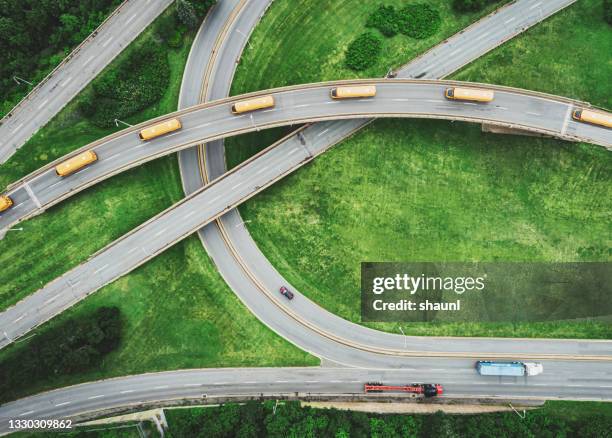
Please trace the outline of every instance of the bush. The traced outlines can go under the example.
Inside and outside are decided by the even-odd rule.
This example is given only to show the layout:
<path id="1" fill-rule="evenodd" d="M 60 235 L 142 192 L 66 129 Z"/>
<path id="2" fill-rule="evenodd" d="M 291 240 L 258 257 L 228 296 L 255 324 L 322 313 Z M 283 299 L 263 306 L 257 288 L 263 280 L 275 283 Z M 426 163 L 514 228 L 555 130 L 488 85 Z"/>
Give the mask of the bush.
<path id="1" fill-rule="evenodd" d="M 363 70 L 375 64 L 380 54 L 382 46 L 382 39 L 371 32 L 366 32 L 357 37 L 349 46 L 346 53 L 345 63 L 351 70 L 359 71 Z"/>
<path id="2" fill-rule="evenodd" d="M 436 9 L 426 4 L 410 4 L 400 10 L 398 14 L 398 21 L 399 31 L 408 36 L 418 39 L 422 39 L 427 38 L 435 34 L 440 29 L 441 19 L 439 13 Z"/>
<path id="3" fill-rule="evenodd" d="M 612 0 L 603 0 L 603 13 L 604 19 L 608 24 L 612 25 Z"/>
<path id="4" fill-rule="evenodd" d="M 461 12 L 472 12 L 479 11 L 485 8 L 489 4 L 496 2 L 500 0 L 453 0 L 453 7 L 456 11 Z"/>
<path id="5" fill-rule="evenodd" d="M 169 85 L 170 69 L 167 55 L 161 46 L 148 40 L 138 48 L 132 52 L 128 56 L 117 68 L 106 71 L 92 83 L 92 90 L 85 93 L 79 106 L 79 110 L 95 124 L 100 127 L 110 127 L 114 125 L 114 120 L 127 118 L 133 115 L 160 100 Z"/>
<path id="6" fill-rule="evenodd" d="M 379 5 L 379 8 L 370 15 L 366 23 L 366 27 L 375 28 L 379 30 L 384 36 L 391 37 L 397 34 L 399 30 L 398 15 L 396 9 L 392 6 Z"/>
<path id="7" fill-rule="evenodd" d="M 36 382 L 47 383 L 49 378 L 99 369 L 100 360 L 120 345 L 122 334 L 122 322 L 120 310 L 116 307 L 102 307 L 94 311 L 68 319 L 31 339 L 28 343 L 17 346 L 0 362 L 0 403 L 21 396 L 21 391 Z"/>

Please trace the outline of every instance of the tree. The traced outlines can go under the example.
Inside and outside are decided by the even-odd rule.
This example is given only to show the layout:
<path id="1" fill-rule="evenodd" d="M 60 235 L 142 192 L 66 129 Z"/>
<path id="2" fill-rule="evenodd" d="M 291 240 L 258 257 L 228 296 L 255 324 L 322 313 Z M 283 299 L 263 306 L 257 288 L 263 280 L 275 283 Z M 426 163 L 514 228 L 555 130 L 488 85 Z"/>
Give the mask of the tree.
<path id="1" fill-rule="evenodd" d="M 192 4 L 187 0 L 176 0 L 176 8 L 178 19 L 185 25 L 189 28 L 194 29 L 198 27 L 199 21 L 194 8 Z"/>
<path id="2" fill-rule="evenodd" d="M 453 7 L 456 11 L 461 12 L 472 12 L 481 10 L 485 7 L 487 0 L 453 0 Z"/>
<path id="3" fill-rule="evenodd" d="M 366 32 L 357 37 L 349 46 L 346 53 L 345 62 L 348 67 L 353 70 L 358 71 L 364 70 L 369 67 L 375 64 L 380 54 L 382 47 L 382 39 L 378 36 L 371 32 Z"/>
<path id="4" fill-rule="evenodd" d="M 604 19 L 608 24 L 612 25 L 612 0 L 603 0 L 603 13 Z"/>

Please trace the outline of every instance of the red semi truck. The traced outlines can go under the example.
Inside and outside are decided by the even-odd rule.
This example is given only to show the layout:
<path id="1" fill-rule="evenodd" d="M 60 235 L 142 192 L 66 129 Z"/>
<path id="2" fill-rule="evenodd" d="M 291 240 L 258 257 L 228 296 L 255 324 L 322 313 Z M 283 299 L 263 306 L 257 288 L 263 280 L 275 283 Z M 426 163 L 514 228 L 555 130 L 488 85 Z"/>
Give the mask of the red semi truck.
<path id="1" fill-rule="evenodd" d="M 381 383 L 367 383 L 363 386 L 366 393 L 375 392 L 401 392 L 422 395 L 425 397 L 431 397 L 438 396 L 443 394 L 443 387 L 439 384 L 423 384 L 417 383 L 410 385 L 385 385 Z"/>

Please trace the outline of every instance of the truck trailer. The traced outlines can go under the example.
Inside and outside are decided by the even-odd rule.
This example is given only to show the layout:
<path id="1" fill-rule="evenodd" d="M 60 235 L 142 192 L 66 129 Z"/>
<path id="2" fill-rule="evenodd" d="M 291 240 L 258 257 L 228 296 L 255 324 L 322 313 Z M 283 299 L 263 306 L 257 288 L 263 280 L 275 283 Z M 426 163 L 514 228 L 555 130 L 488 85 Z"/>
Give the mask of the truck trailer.
<path id="1" fill-rule="evenodd" d="M 531 362 L 522 362 L 516 361 L 508 362 L 486 361 L 476 361 L 476 369 L 480 375 L 493 376 L 514 376 L 518 377 L 527 375 L 528 376 L 534 376 L 543 373 L 543 366 L 541 363 Z"/>
<path id="2" fill-rule="evenodd" d="M 443 394 L 443 387 L 439 384 L 427 384 L 417 383 L 409 385 L 385 385 L 376 381 L 375 383 L 367 383 L 363 386 L 366 393 L 379 392 L 391 392 L 410 393 L 429 398 L 430 397 L 438 396 Z"/>

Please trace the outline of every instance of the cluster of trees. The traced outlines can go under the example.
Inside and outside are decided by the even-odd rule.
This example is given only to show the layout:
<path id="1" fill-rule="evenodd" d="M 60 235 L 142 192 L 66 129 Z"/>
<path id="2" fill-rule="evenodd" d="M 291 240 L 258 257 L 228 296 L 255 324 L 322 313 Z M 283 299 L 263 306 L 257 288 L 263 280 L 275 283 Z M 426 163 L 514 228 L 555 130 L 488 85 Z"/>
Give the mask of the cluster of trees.
<path id="1" fill-rule="evenodd" d="M 485 8 L 489 4 L 496 2 L 500 0 L 453 0 L 453 7 L 456 11 L 461 12 L 472 12 L 479 11 Z"/>
<path id="2" fill-rule="evenodd" d="M 217 0 L 176 0 L 175 4 L 170 13 L 161 17 L 156 24 L 155 33 L 172 48 L 178 48 L 182 46 L 184 34 L 190 30 L 196 29 L 204 18 L 211 7 L 215 4 Z"/>
<path id="3" fill-rule="evenodd" d="M 354 71 L 361 71 L 373 65 L 377 62 L 379 56 L 382 48 L 382 38 L 371 32 L 365 32 L 358 37 L 348 46 L 345 57 L 345 64 Z"/>
<path id="4" fill-rule="evenodd" d="M 421 3 L 413 3 L 396 10 L 395 6 L 381 5 L 367 18 L 366 27 L 377 29 L 383 36 L 392 37 L 399 33 L 418 39 L 428 38 L 436 33 L 440 29 L 441 19 L 438 10 L 427 4 Z M 369 31 L 360 35 L 348 46 L 345 56 L 345 65 L 349 68 L 356 71 L 362 71 L 376 64 L 382 50 L 383 40 L 378 34 Z"/>
<path id="5" fill-rule="evenodd" d="M 90 34 L 122 0 L 0 0 L 0 99 L 2 103 L 2 114 L 7 113 L 26 90 L 22 82 L 19 86 L 13 79 L 14 75 L 34 83 L 38 82 L 66 56 L 70 51 Z"/>
<path id="6" fill-rule="evenodd" d="M 125 119 L 159 101 L 166 91 L 169 85 L 170 75 L 170 67 L 167 53 L 162 44 L 157 44 L 149 38 L 141 42 L 138 47 L 130 48 L 125 58 L 120 62 L 118 66 L 107 69 L 92 82 L 92 86 L 83 93 L 79 104 L 79 111 L 93 123 L 101 128 L 114 126 L 114 119 Z"/>
<path id="7" fill-rule="evenodd" d="M 441 19 L 438 10 L 429 5 L 416 3 L 418 4 L 410 4 L 398 10 L 391 6 L 380 5 L 379 8 L 370 15 L 366 23 L 366 27 L 377 28 L 384 36 L 391 37 L 398 33 L 401 33 L 417 39 L 424 39 L 436 33 L 440 27 Z"/>
<path id="8" fill-rule="evenodd" d="M 52 377 L 69 375 L 85 371 L 98 369 L 100 361 L 109 353 L 117 348 L 122 339 L 122 320 L 119 307 L 101 307 L 94 311 L 71 318 L 35 336 L 27 343 L 15 346 L 0 362 L 0 403 L 19 397 L 24 388 L 35 386 L 35 382 L 46 383 Z"/>
<path id="9" fill-rule="evenodd" d="M 440 412 L 430 415 L 384 415 L 326 409 L 316 409 L 300 406 L 299 402 L 290 402 L 279 405 L 273 410 L 274 402 L 250 402 L 244 405 L 229 404 L 217 407 L 167 411 L 166 415 L 169 422 L 168 437 L 196 437 L 219 438 L 242 437 L 349 437 L 353 438 L 422 437 L 524 437 L 528 436 L 547 437 L 557 437 L 570 436 L 580 438 L 597 438 L 608 436 L 612 426 L 612 419 L 608 416 L 597 416 L 591 415 L 577 419 L 566 419 L 561 416 L 552 417 L 545 411 L 530 412 L 524 420 L 512 412 L 506 413 L 452 416 Z"/>
<path id="10" fill-rule="evenodd" d="M 612 25 L 612 0 L 603 0 L 603 13 L 604 19 L 608 24 Z"/>

